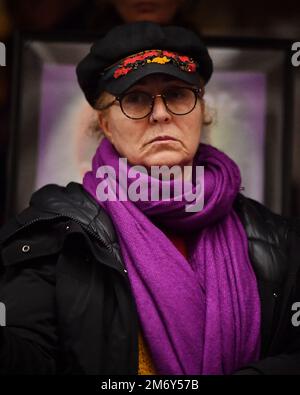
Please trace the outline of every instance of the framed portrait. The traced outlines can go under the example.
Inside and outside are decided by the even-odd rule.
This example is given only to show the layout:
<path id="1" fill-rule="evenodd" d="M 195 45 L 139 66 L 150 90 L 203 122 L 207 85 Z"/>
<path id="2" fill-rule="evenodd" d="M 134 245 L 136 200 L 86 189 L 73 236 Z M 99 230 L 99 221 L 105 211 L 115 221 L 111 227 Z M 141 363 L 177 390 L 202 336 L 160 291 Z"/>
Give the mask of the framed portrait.
<path id="1" fill-rule="evenodd" d="M 291 144 L 293 125 L 293 86 L 290 62 L 290 41 L 206 37 L 205 40 L 214 63 L 214 73 L 206 88 L 205 99 L 208 112 L 213 123 L 204 128 L 202 140 L 219 148 L 235 160 L 241 169 L 243 194 L 263 203 L 276 212 L 288 214 L 291 173 Z M 16 41 L 14 63 L 14 101 L 12 117 L 12 134 L 10 152 L 7 205 L 8 217 L 27 206 L 32 192 L 49 183 L 64 185 L 71 181 L 81 182 L 84 174 L 89 170 L 94 153 L 101 141 L 102 136 L 97 123 L 97 114 L 86 101 L 77 83 L 75 71 L 76 65 L 89 50 L 91 43 L 97 38 L 92 36 L 70 37 L 32 35 L 19 37 Z"/>

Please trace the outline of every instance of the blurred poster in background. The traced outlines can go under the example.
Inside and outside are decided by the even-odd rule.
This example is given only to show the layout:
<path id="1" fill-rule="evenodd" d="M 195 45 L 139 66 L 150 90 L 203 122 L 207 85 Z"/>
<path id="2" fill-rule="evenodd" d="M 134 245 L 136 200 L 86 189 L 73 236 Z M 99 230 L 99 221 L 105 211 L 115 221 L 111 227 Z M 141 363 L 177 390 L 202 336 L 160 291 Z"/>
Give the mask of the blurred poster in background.
<path id="1" fill-rule="evenodd" d="M 81 182 L 84 174 L 90 167 L 92 158 L 102 138 L 101 132 L 98 128 L 96 113 L 85 100 L 76 80 L 75 67 L 78 62 L 88 51 L 92 41 L 79 40 L 65 41 L 57 38 L 44 40 L 37 36 L 20 39 L 18 51 L 20 58 L 14 92 L 15 98 L 13 137 L 11 148 L 11 193 L 9 213 L 15 213 L 26 207 L 32 192 L 49 183 L 64 185 L 71 181 Z M 248 39 L 230 39 L 222 38 L 221 42 L 210 37 L 207 43 L 215 65 L 215 73 L 206 88 L 205 100 L 214 122 L 203 132 L 203 141 L 213 145 L 225 152 L 237 162 L 241 170 L 243 193 L 265 204 L 278 213 L 283 211 L 285 194 L 283 193 L 290 179 L 289 169 L 284 165 L 291 155 L 290 134 L 286 132 L 290 125 L 285 124 L 290 112 L 288 95 L 293 93 L 288 88 L 289 83 L 287 67 L 288 44 L 287 40 L 273 47 L 273 40 L 255 41 L 255 48 Z"/>

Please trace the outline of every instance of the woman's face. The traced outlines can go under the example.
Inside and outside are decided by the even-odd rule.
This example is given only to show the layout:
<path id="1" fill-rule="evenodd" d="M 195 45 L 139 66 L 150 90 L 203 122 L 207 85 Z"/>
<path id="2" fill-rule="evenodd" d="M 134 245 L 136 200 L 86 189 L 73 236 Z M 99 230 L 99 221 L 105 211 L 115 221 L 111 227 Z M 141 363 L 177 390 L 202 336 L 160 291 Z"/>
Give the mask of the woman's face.
<path id="1" fill-rule="evenodd" d="M 162 24 L 166 24 L 171 22 L 183 0 L 111 0 L 117 11 L 121 17 L 125 22 L 146 21 L 150 21 Z"/>
<path id="2" fill-rule="evenodd" d="M 174 115 L 167 110 L 161 96 L 155 99 L 153 110 L 151 114 L 145 118 L 138 120 L 134 120 L 126 117 L 118 104 L 113 105 L 106 110 L 99 112 L 99 118 L 100 126 L 106 136 L 114 146 L 121 157 L 125 158 L 133 165 L 141 165 L 148 168 L 153 165 L 161 166 L 164 165 L 169 166 L 178 165 L 182 166 L 191 165 L 200 141 L 203 118 L 204 104 L 202 100 L 198 99 L 194 110 L 185 115 Z M 188 84 L 178 79 L 169 77 L 162 74 L 156 74 L 144 78 L 129 89 L 128 92 L 137 90 L 146 92 L 152 95 L 160 94 L 165 90 L 171 87 L 177 86 L 184 87 L 191 87 Z M 160 136 L 168 136 L 176 140 L 151 141 Z"/>

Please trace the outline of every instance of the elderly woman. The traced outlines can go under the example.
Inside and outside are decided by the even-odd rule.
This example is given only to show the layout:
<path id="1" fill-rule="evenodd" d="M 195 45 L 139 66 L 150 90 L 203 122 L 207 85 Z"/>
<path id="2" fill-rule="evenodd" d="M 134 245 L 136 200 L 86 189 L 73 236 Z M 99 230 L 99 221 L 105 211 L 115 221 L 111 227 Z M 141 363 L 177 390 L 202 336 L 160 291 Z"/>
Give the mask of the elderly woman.
<path id="1" fill-rule="evenodd" d="M 93 158 L 92 169 L 85 174 L 82 185 L 72 182 L 65 187 L 47 185 L 33 194 L 29 207 L 5 226 L 1 234 L 1 265 L 2 269 L 0 300 L 6 308 L 6 326 L 0 328 L 0 369 L 5 373 L 162 374 L 300 374 L 300 321 L 297 309 L 300 298 L 299 273 L 300 253 L 299 227 L 239 193 L 241 181 L 238 167 L 229 157 L 215 148 L 201 143 L 201 132 L 205 119 L 204 87 L 210 78 L 213 70 L 211 59 L 202 41 L 191 31 L 178 27 L 162 27 L 149 21 L 116 27 L 93 45 L 90 52 L 77 67 L 79 83 L 88 101 L 98 112 L 100 125 L 105 135 Z M 179 186 L 189 186 L 190 192 L 200 203 L 195 209 L 187 195 L 174 189 Z M 165 166 L 161 174 L 152 175 L 152 168 Z M 169 186 L 171 197 L 163 196 L 163 186 Z M 168 169 L 175 169 L 172 179 L 167 179 Z M 152 189 L 159 193 L 154 199 Z"/>

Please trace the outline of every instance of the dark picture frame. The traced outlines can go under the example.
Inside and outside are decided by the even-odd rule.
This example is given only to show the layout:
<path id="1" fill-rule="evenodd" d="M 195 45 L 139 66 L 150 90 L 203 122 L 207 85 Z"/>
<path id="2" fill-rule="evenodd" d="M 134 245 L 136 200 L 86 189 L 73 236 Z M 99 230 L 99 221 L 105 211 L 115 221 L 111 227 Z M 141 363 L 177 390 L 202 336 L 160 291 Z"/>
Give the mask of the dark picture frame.
<path id="1" fill-rule="evenodd" d="M 291 64 L 291 42 L 287 40 L 226 37 L 204 37 L 215 64 L 215 71 L 206 91 L 208 107 L 212 114 L 213 122 L 204 136 L 204 141 L 215 145 L 229 154 L 241 167 L 245 195 L 260 201 L 274 211 L 285 215 L 289 215 L 291 183 L 293 124 L 293 72 Z M 6 212 L 8 217 L 26 207 L 32 192 L 47 183 L 57 183 L 63 185 L 70 181 L 81 181 L 77 173 L 88 169 L 87 164 L 81 157 L 85 155 L 90 158 L 95 144 L 99 144 L 93 131 L 89 131 L 87 139 L 79 140 L 75 130 L 79 124 L 76 114 L 88 112 L 85 101 L 76 81 L 75 66 L 87 52 L 91 44 L 97 37 L 93 35 L 24 34 L 15 36 L 14 56 L 13 99 L 6 207 Z M 77 159 L 76 165 L 72 162 L 74 155 Z M 67 129 L 70 134 L 64 134 Z"/>

